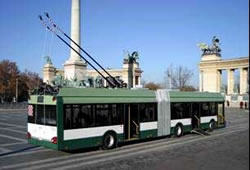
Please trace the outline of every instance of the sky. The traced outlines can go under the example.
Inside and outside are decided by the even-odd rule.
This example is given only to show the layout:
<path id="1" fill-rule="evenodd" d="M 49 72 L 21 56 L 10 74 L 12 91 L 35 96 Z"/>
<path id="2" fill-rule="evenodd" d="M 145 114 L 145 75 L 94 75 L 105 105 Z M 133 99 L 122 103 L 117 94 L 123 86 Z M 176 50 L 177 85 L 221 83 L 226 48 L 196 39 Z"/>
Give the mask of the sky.
<path id="1" fill-rule="evenodd" d="M 194 76 L 190 83 L 195 86 L 198 86 L 199 72 L 198 67 L 201 57 L 201 53 L 196 44 L 203 42 L 211 45 L 212 37 L 216 35 L 220 39 L 222 52 L 222 59 L 245 57 L 249 56 L 249 0 L 146 0 L 81 0 L 81 45 L 86 50 L 105 68 L 121 68 L 124 55 L 124 51 L 138 51 L 140 67 L 143 71 L 142 79 L 148 81 L 163 82 L 164 78 L 164 73 L 169 66 L 182 66 L 186 67 L 194 72 Z M 0 0 L 0 61 L 4 59 L 16 62 L 21 71 L 28 70 L 42 74 L 42 67 L 45 61 L 44 56 L 50 55 L 54 65 L 58 68 L 63 68 L 63 63 L 68 59 L 69 55 L 70 49 L 51 33 L 45 30 L 38 19 L 38 15 L 47 11 L 60 28 L 70 35 L 71 0 Z"/>

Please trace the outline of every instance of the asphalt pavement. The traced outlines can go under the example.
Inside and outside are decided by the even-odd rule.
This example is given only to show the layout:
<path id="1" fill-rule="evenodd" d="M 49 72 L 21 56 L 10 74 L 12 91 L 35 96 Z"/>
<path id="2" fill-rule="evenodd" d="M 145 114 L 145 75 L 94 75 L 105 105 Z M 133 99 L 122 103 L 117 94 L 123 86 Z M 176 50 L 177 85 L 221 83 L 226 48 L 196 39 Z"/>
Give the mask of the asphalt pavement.
<path id="1" fill-rule="evenodd" d="M 180 138 L 167 137 L 155 140 L 133 143 L 135 144 L 125 144 L 113 150 L 106 151 L 100 150 L 95 148 L 72 153 L 57 151 L 40 147 L 35 147 L 27 143 L 26 137 L 27 119 L 25 110 L 0 110 L 0 169 L 58 169 L 62 170 L 71 169 L 99 169 L 103 170 L 114 169 L 146 169 L 172 170 L 185 169 L 190 170 L 199 169 L 211 169 L 215 170 L 219 169 L 236 170 L 249 170 L 249 111 L 244 109 L 232 108 L 226 110 L 226 118 L 227 124 L 226 128 L 217 129 L 211 132 L 209 136 L 201 136 L 194 134 L 187 134 Z"/>

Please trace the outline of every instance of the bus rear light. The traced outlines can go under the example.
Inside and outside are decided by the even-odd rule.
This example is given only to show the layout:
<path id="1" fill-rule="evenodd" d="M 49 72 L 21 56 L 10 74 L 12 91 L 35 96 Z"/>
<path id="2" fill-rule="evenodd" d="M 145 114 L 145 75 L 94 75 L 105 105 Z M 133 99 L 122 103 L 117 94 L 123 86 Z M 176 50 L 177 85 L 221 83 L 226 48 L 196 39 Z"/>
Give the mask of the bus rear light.
<path id="1" fill-rule="evenodd" d="M 57 144 L 57 137 L 53 137 L 51 140 L 51 141 L 53 144 Z"/>
<path id="2" fill-rule="evenodd" d="M 28 131 L 27 133 L 27 138 L 30 139 L 31 139 L 31 135 Z"/>
<path id="3" fill-rule="evenodd" d="M 56 97 L 54 96 L 53 95 L 52 101 L 56 101 Z"/>

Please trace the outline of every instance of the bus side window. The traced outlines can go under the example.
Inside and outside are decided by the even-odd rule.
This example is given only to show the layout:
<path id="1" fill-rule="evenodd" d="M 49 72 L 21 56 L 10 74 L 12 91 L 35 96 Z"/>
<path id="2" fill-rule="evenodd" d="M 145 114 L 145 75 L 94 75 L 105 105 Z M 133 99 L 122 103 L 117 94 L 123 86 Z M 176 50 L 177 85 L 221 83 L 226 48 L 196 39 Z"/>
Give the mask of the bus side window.
<path id="1" fill-rule="evenodd" d="M 145 122 L 146 121 L 145 108 L 146 110 L 145 105 L 146 104 L 141 104 L 140 107 L 140 120 L 141 122 Z"/>
<path id="2" fill-rule="evenodd" d="M 72 120 L 73 118 L 72 123 L 73 127 L 70 128 L 81 128 L 80 121 L 79 117 L 80 119 L 80 106 L 78 105 L 73 105 L 72 112 L 73 116 L 72 114 Z"/>
<path id="3" fill-rule="evenodd" d="M 182 119 L 183 116 L 182 111 L 183 109 L 182 108 L 183 106 L 179 103 L 171 103 L 171 119 Z"/>
<path id="4" fill-rule="evenodd" d="M 45 124 L 45 120 L 44 113 L 45 115 L 44 109 L 44 105 L 37 105 L 37 112 L 36 123 L 39 124 L 44 125 Z"/>
<path id="5" fill-rule="evenodd" d="M 201 116 L 210 116 L 210 114 L 209 103 L 205 102 L 207 103 L 201 103 Z"/>
<path id="6" fill-rule="evenodd" d="M 141 122 L 145 122 L 156 121 L 157 119 L 156 104 L 148 103 L 146 104 L 141 104 L 140 107 L 140 120 Z"/>
<path id="7" fill-rule="evenodd" d="M 175 103 L 171 103 L 171 119 L 176 119 L 176 116 L 175 111 L 176 113 Z"/>
<path id="8" fill-rule="evenodd" d="M 88 127 L 93 127 L 94 125 L 94 115 L 92 111 L 91 105 L 82 105 L 81 107 L 81 111 L 80 115 L 81 115 L 80 117 L 81 127 L 85 128 Z"/>
<path id="9" fill-rule="evenodd" d="M 217 111 L 218 103 L 212 102 L 214 103 L 210 103 L 210 115 L 213 116 L 217 115 L 218 114 Z"/>
<path id="10" fill-rule="evenodd" d="M 182 103 L 182 118 L 190 118 L 191 116 L 191 103 Z"/>
<path id="11" fill-rule="evenodd" d="M 123 123 L 121 122 L 122 120 L 121 116 L 122 114 L 122 105 L 120 104 L 112 104 L 111 109 L 111 119 L 112 125 L 117 125 Z"/>
<path id="12" fill-rule="evenodd" d="M 56 126 L 56 106 L 46 106 L 45 109 L 45 124 L 48 125 L 52 126 Z"/>
<path id="13" fill-rule="evenodd" d="M 103 126 L 110 125 L 111 123 L 111 109 L 109 109 L 109 105 L 107 104 L 100 104 L 96 105 L 96 126 Z"/>
<path id="14" fill-rule="evenodd" d="M 71 105 L 65 105 L 64 110 L 64 129 L 70 129 L 71 127 Z"/>
<path id="15" fill-rule="evenodd" d="M 117 118 L 118 122 L 116 123 L 120 124 L 123 124 L 123 104 L 117 104 Z"/>

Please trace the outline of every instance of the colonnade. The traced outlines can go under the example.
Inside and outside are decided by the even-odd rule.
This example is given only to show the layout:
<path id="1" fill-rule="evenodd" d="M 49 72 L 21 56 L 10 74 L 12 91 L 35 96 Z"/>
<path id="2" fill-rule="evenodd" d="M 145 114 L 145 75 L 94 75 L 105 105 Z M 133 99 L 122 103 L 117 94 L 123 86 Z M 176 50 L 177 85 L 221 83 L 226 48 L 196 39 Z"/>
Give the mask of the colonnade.
<path id="1" fill-rule="evenodd" d="M 200 69 L 200 91 L 217 92 L 223 92 L 221 91 L 222 83 L 222 72 L 225 70 L 227 74 L 227 87 L 226 94 L 229 94 L 228 95 L 237 93 L 242 95 L 248 92 L 249 89 L 248 84 L 249 64 L 249 60 L 248 56 L 243 58 L 239 58 L 233 59 L 223 60 L 216 58 L 214 59 L 216 60 L 202 60 L 199 65 Z M 237 81 L 235 77 L 235 71 L 239 69 L 239 91 L 235 92 L 235 82 Z"/>

